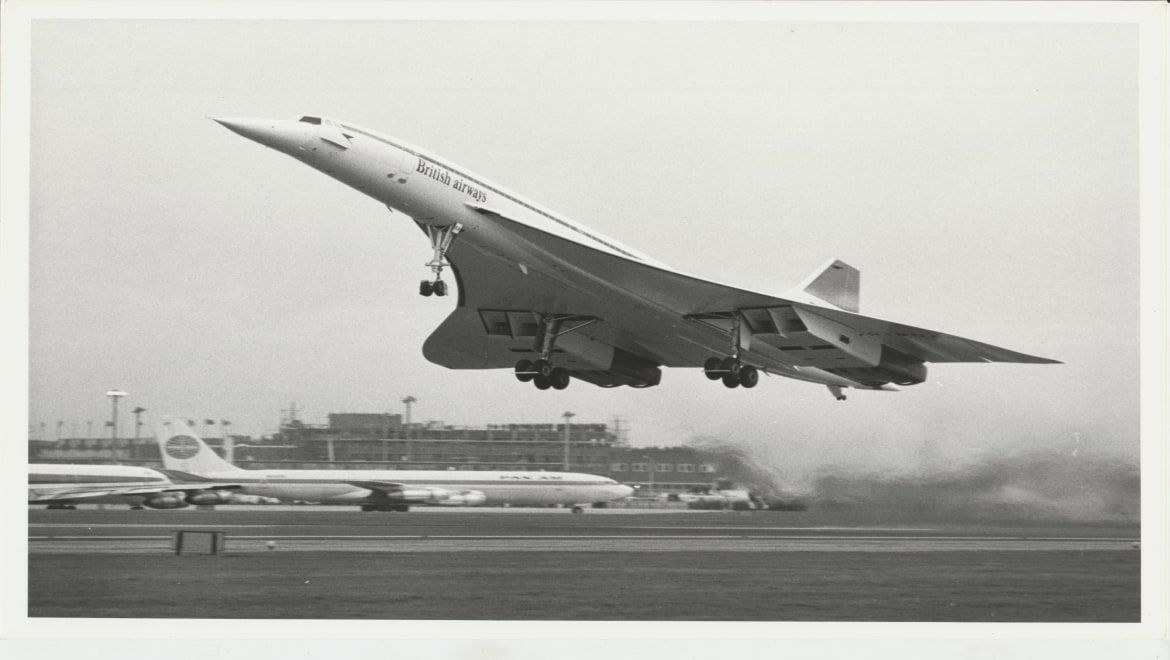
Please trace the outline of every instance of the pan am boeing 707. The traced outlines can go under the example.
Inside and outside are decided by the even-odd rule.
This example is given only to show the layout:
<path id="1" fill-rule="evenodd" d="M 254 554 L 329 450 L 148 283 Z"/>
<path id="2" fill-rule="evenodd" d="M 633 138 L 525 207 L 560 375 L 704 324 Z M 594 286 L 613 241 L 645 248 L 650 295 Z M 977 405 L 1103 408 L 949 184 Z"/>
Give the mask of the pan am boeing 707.
<path id="1" fill-rule="evenodd" d="M 859 270 L 834 259 L 792 290 L 775 297 L 686 275 L 640 252 L 525 199 L 461 167 L 399 139 L 348 123 L 316 115 L 287 120 L 240 118 L 215 120 L 234 132 L 297 159 L 410 217 L 430 239 L 432 278 L 420 282 L 421 295 L 447 296 L 443 271 L 450 268 L 459 288 L 456 308 L 422 346 L 429 361 L 453 369 L 513 368 L 516 379 L 543 389 L 564 389 L 574 377 L 603 387 L 659 385 L 662 367 L 693 367 L 730 388 L 756 386 L 761 372 L 825 385 L 841 401 L 844 388 L 889 390 L 925 382 L 928 362 L 1056 362 L 960 337 L 859 314 Z"/>

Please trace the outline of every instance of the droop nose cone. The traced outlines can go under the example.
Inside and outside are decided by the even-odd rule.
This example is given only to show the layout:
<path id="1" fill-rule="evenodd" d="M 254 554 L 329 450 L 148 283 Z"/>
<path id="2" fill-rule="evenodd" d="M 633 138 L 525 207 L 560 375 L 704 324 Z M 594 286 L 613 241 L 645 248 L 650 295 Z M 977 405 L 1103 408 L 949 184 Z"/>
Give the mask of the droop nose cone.
<path id="1" fill-rule="evenodd" d="M 634 490 L 632 487 L 624 484 L 621 484 L 615 487 L 618 493 L 618 499 L 628 497 L 633 494 Z"/>
<path id="2" fill-rule="evenodd" d="M 218 123 L 235 133 L 261 144 L 280 151 L 291 154 L 302 144 L 311 137 L 306 125 L 284 120 L 253 118 L 212 118 Z"/>

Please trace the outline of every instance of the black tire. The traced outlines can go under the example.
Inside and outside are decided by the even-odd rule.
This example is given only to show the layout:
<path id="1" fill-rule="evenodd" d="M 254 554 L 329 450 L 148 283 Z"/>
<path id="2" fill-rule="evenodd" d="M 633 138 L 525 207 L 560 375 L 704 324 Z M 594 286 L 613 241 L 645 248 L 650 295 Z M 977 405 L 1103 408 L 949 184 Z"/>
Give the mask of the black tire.
<path id="1" fill-rule="evenodd" d="M 740 384 L 745 388 L 753 388 L 759 383 L 759 373 L 757 369 L 750 365 L 745 365 L 741 370 L 739 376 Z"/>
<path id="2" fill-rule="evenodd" d="M 548 378 L 552 387 L 557 390 L 564 390 L 570 385 L 570 373 L 568 370 L 561 367 L 555 367 Z"/>
<path id="3" fill-rule="evenodd" d="M 723 359 L 722 364 L 723 369 L 730 374 L 737 377 L 743 366 L 743 364 L 736 359 L 731 357 Z"/>
<path id="4" fill-rule="evenodd" d="M 706 377 L 710 380 L 719 380 L 722 376 L 722 359 L 717 357 L 711 357 L 704 363 L 704 372 Z"/>
<path id="5" fill-rule="evenodd" d="M 427 297 L 431 296 L 433 292 L 433 288 L 431 282 L 427 280 L 420 281 L 419 292 L 421 296 Z"/>
<path id="6" fill-rule="evenodd" d="M 551 387 L 551 383 L 547 377 L 539 375 L 537 375 L 533 378 L 533 382 L 536 388 L 540 390 L 547 390 Z"/>
<path id="7" fill-rule="evenodd" d="M 548 360 L 538 359 L 533 366 L 534 369 L 538 374 L 546 379 L 550 378 L 553 370 L 552 366 Z"/>
<path id="8" fill-rule="evenodd" d="M 580 506 L 574 505 L 571 509 L 571 513 L 576 514 L 583 514 L 584 512 L 584 508 Z"/>
<path id="9" fill-rule="evenodd" d="M 530 373 L 521 373 L 524 372 L 532 372 L 534 369 L 533 362 L 527 359 L 520 359 L 515 366 L 515 377 L 521 382 L 530 382 L 536 374 Z"/>
<path id="10" fill-rule="evenodd" d="M 728 373 L 721 377 L 724 385 L 728 388 L 732 389 L 740 386 L 740 381 L 734 374 Z"/>
<path id="11" fill-rule="evenodd" d="M 433 289 L 436 296 L 446 296 L 448 292 L 448 287 L 446 281 L 436 281 L 433 286 Z"/>

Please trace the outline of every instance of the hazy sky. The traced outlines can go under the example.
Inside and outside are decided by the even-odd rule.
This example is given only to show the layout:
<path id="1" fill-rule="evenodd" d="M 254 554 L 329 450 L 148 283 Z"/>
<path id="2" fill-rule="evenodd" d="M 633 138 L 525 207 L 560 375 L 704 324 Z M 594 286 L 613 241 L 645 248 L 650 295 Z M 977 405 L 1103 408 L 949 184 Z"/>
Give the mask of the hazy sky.
<path id="1" fill-rule="evenodd" d="M 30 423 L 99 428 L 110 412 L 105 390 L 126 389 L 123 410 L 142 405 L 149 413 L 232 420 L 236 433 L 272 433 L 289 402 L 296 401 L 310 423 L 332 412 L 402 412 L 401 397 L 416 396 L 415 418 L 464 425 L 557 421 L 567 409 L 582 423 L 624 418 L 634 445 L 670 445 L 699 436 L 758 447 L 793 473 L 827 462 L 900 469 L 1033 448 L 1138 458 L 1139 276 L 1137 30 L 1129 24 L 1023 23 L 269 21 L 43 20 L 32 25 Z M 1063 361 L 1066 365 L 931 365 L 929 382 L 894 393 L 855 391 L 841 404 L 821 386 L 768 377 L 755 390 L 728 390 L 694 370 L 665 370 L 661 387 L 598 389 L 578 380 L 564 392 L 540 392 L 503 371 L 449 371 L 422 358 L 421 343 L 451 310 L 455 299 L 421 298 L 416 291 L 430 253 L 425 237 L 404 217 L 288 157 L 229 133 L 210 116 L 293 117 L 306 112 L 334 116 L 406 139 L 686 272 L 767 293 L 780 293 L 833 257 L 862 270 L 862 312 Z"/>

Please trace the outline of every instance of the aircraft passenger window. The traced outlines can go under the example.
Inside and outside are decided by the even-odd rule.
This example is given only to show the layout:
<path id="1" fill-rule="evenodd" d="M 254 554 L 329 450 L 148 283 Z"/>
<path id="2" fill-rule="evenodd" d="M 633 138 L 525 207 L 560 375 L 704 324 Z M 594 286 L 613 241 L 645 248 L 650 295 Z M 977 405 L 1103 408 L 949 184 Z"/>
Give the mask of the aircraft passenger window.
<path id="1" fill-rule="evenodd" d="M 318 125 L 320 125 L 322 122 L 321 118 L 317 117 L 308 116 L 304 116 L 298 121 Z"/>

